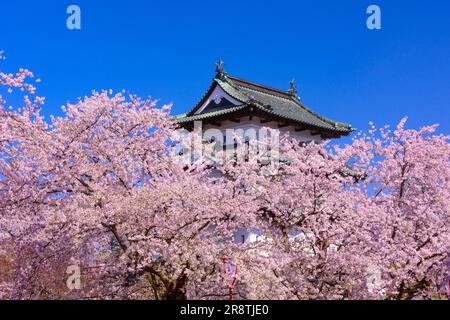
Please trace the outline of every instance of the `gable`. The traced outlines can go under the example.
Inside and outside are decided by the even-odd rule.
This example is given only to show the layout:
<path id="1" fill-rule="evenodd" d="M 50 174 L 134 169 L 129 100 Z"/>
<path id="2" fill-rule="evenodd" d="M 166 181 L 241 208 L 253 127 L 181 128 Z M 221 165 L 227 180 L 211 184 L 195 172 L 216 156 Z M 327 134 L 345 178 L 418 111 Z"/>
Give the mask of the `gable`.
<path id="1" fill-rule="evenodd" d="M 220 86 L 216 86 L 215 88 L 206 99 L 201 106 L 195 113 L 195 115 L 203 113 L 218 111 L 240 105 L 242 105 L 242 103 L 232 97 L 223 90 Z"/>

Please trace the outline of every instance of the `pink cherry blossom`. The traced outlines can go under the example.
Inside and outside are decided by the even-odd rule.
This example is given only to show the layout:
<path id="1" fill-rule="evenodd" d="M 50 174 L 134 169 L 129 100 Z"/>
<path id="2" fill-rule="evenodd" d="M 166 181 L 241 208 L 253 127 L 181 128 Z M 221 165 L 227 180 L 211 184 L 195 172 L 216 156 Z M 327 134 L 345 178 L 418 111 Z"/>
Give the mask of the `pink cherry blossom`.
<path id="1" fill-rule="evenodd" d="M 341 147 L 327 143 L 302 145 L 284 138 L 279 147 L 285 161 L 268 171 L 262 155 L 256 154 L 244 162 L 227 161 L 216 167 L 201 157 L 194 162 L 182 162 L 176 154 L 175 123 L 169 113 L 171 105 L 159 107 L 157 101 L 110 91 L 95 92 L 63 107 L 63 116 L 45 120 L 40 112 L 45 99 L 36 95 L 36 88 L 28 83 L 34 74 L 21 68 L 17 73 L 0 73 L 0 89 L 24 89 L 23 104 L 9 109 L 4 95 L 0 102 L 0 299 L 229 299 L 230 295 L 242 299 L 428 299 L 446 296 L 441 287 L 447 277 L 450 246 L 450 150 L 449 137 L 436 132 L 436 125 L 415 130 L 406 128 L 406 118 L 395 129 L 371 127 L 369 133 L 357 135 L 351 144 Z M 67 266 L 80 266 L 82 283 L 81 290 L 72 290 L 66 286 Z M 238 230 L 249 230 L 253 239 L 239 244 L 233 237 Z M 234 268 L 230 273 L 225 270 L 224 261 Z"/>

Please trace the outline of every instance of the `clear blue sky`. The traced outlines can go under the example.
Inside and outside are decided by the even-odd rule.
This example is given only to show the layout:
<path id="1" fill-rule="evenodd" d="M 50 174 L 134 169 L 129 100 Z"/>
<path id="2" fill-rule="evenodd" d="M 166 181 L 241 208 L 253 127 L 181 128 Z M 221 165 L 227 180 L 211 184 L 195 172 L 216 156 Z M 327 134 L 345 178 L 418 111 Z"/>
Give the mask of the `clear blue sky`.
<path id="1" fill-rule="evenodd" d="M 450 133 L 450 0 L 422 1 L 379 0 L 369 1 L 358 0 L 272 1 L 196 1 L 148 1 L 66 0 L 26 1 L 1 0 L 0 5 L 0 49 L 4 49 L 8 58 L 1 67 L 12 71 L 14 66 L 28 67 L 43 81 L 38 92 L 47 97 L 44 114 L 60 114 L 60 105 L 90 93 L 92 89 L 125 89 L 143 96 L 150 96 L 174 103 L 174 114 L 188 111 L 205 92 L 214 74 L 214 63 L 219 56 L 225 60 L 225 68 L 230 74 L 272 86 L 287 89 L 289 80 L 294 77 L 300 87 L 300 95 L 307 106 L 332 119 L 348 122 L 360 129 L 365 129 L 369 120 L 379 124 L 395 124 L 405 115 L 409 115 L 409 126 L 416 127 L 439 122 L 443 133 Z M 366 8 L 371 4 L 380 5 L 382 12 L 382 31 L 371 31 L 366 28 Z M 71 31 L 66 28 L 66 7 L 71 4 L 79 5 L 82 13 L 81 31 Z"/>

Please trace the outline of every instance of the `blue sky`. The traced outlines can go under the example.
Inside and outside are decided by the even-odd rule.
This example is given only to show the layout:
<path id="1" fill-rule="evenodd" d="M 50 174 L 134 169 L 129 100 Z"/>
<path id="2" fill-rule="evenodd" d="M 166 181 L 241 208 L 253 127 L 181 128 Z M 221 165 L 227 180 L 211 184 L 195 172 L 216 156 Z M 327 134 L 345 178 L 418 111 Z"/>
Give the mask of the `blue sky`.
<path id="1" fill-rule="evenodd" d="M 226 71 L 233 75 L 287 90 L 290 78 L 295 78 L 300 88 L 300 95 L 305 104 L 314 110 L 333 119 L 350 123 L 358 129 L 366 129 L 370 120 L 380 125 L 395 124 L 405 115 L 409 116 L 409 127 L 416 127 L 436 123 L 441 125 L 441 132 L 450 133 L 450 0 L 422 1 L 379 1 L 346 0 L 342 1 L 319 0 L 313 1 L 250 1 L 246 0 L 208 1 L 140 1 L 74 0 L 18 1 L 6 0 L 0 2 L 0 47 L 8 57 L 1 68 L 12 72 L 14 67 L 27 67 L 43 80 L 38 91 L 48 99 L 43 114 L 60 114 L 60 106 L 68 101 L 75 102 L 77 97 L 87 95 L 94 89 L 125 89 L 143 96 L 151 96 L 174 104 L 173 113 L 182 113 L 193 107 L 207 89 L 214 74 L 214 65 L 218 57 L 223 57 Z M 382 29 L 373 31 L 366 29 L 366 8 L 371 4 L 379 4 L 382 14 Z M 67 30 L 66 25 L 66 7 L 76 3 L 81 9 L 81 30 Z"/>

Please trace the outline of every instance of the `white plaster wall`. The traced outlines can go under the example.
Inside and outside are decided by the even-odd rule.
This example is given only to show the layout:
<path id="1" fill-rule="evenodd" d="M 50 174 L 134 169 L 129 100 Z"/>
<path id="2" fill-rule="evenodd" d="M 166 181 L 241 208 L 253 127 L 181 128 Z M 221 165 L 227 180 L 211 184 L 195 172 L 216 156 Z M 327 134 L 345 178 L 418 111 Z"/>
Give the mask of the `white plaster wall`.
<path id="1" fill-rule="evenodd" d="M 251 117 L 245 117 L 241 118 L 239 123 L 234 122 L 227 120 L 222 122 L 220 127 L 208 124 L 203 127 L 204 138 L 209 139 L 213 136 L 218 134 L 217 130 L 220 130 L 222 135 L 226 135 L 226 129 L 240 129 L 244 130 L 244 135 L 247 129 L 253 129 L 257 131 L 262 128 L 267 127 L 278 130 L 280 133 L 280 137 L 285 134 L 288 133 L 290 137 L 299 141 L 303 142 L 307 142 L 312 141 L 319 142 L 322 140 L 320 135 L 311 135 L 311 130 L 306 130 L 298 132 L 295 132 L 295 127 L 291 126 L 280 128 L 278 128 L 278 122 L 273 121 L 264 123 L 261 123 L 261 118 L 257 117 L 253 117 L 251 121 L 249 118 Z M 231 144 L 234 142 L 227 141 L 227 144 Z"/>

